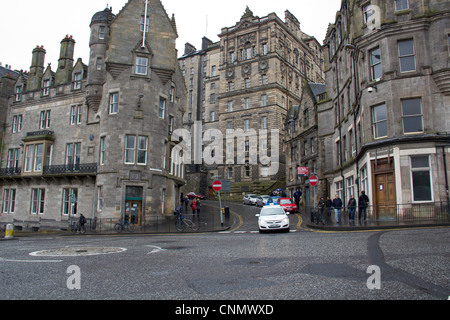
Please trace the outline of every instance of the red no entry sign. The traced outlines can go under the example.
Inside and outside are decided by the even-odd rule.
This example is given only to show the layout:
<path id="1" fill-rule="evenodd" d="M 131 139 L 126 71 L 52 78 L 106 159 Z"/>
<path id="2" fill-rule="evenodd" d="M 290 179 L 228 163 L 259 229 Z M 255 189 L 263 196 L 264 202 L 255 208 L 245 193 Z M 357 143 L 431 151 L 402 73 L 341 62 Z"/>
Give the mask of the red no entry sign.
<path id="1" fill-rule="evenodd" d="M 213 182 L 213 189 L 216 191 L 220 191 L 222 188 L 222 183 L 219 181 L 217 180 Z"/>
<path id="2" fill-rule="evenodd" d="M 317 176 L 313 175 L 311 177 L 310 175 L 309 182 L 311 186 L 316 186 L 318 182 L 318 180 Z"/>

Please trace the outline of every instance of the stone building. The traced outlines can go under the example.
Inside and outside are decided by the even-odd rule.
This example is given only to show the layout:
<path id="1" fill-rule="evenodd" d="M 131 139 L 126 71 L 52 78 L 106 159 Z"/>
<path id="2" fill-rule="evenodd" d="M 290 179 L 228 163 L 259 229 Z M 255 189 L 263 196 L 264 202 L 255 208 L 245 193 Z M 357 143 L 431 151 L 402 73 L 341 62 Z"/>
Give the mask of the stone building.
<path id="1" fill-rule="evenodd" d="M 315 189 L 309 185 L 309 177 L 312 175 L 323 176 L 323 168 L 319 165 L 321 152 L 318 141 L 318 128 L 317 109 L 318 103 L 325 97 L 325 84 L 307 83 L 304 86 L 302 96 L 299 105 L 291 106 L 288 113 L 285 125 L 287 130 L 285 146 L 286 160 L 286 192 L 288 196 L 293 197 L 295 192 L 300 191 L 302 194 L 302 212 L 307 212 L 318 200 L 319 195 L 324 193 L 324 186 L 322 180 Z"/>
<path id="2" fill-rule="evenodd" d="M 396 208 L 440 202 L 448 203 L 448 190 L 450 130 L 450 71 L 448 67 L 450 42 L 450 15 L 446 1 L 424 1 L 408 0 L 384 1 L 351 1 L 343 0 L 334 23 L 329 26 L 326 39 L 325 62 L 327 99 L 318 105 L 319 142 L 324 152 L 321 165 L 324 169 L 323 182 L 327 184 L 328 195 L 338 194 L 346 204 L 351 194 L 357 196 L 363 189 L 368 196 L 378 218 L 389 218 Z"/>
<path id="3" fill-rule="evenodd" d="M 27 77 L 21 75 L 15 84 L 14 95 L 9 97 L 4 145 L 0 172 L 1 190 L 1 223 L 14 222 L 15 226 L 24 228 L 65 227 L 72 214 L 83 213 L 89 219 L 97 218 L 104 222 L 116 222 L 121 217 L 142 225 L 156 216 L 171 215 L 180 196 L 180 187 L 185 183 L 183 165 L 174 163 L 171 151 L 175 145 L 169 136 L 174 127 L 181 127 L 186 100 L 186 88 L 177 60 L 175 41 L 178 36 L 174 18 L 169 18 L 160 0 L 129 0 L 116 16 L 110 7 L 95 14 L 90 25 L 89 62 L 86 66 L 80 58 L 75 62 L 73 57 L 75 41 L 70 35 L 61 40 L 60 59 L 55 73 L 49 65 L 44 69 L 45 49 L 39 46 L 33 50 L 31 67 Z"/>
<path id="4" fill-rule="evenodd" d="M 190 52 L 179 58 L 183 71 L 187 74 L 202 72 L 202 81 L 191 83 L 190 77 L 186 77 L 188 88 L 191 84 L 200 86 L 199 95 L 200 100 L 197 119 L 202 121 L 203 143 L 203 163 L 208 173 L 208 190 L 199 190 L 207 193 L 211 191 L 212 177 L 218 176 L 222 179 L 231 181 L 231 192 L 239 195 L 243 192 L 268 192 L 285 185 L 285 161 L 284 148 L 285 134 L 284 125 L 289 106 L 299 104 L 302 94 L 303 83 L 306 79 L 312 82 L 324 82 L 324 75 L 322 69 L 322 47 L 316 40 L 301 31 L 299 22 L 289 11 L 285 11 L 285 22 L 273 13 L 261 18 L 255 16 L 248 6 L 240 20 L 234 26 L 222 28 L 218 43 L 209 43 L 200 53 Z M 197 68 L 188 64 L 195 58 L 202 65 Z M 223 141 L 220 146 L 216 146 L 218 140 Z M 233 134 L 244 138 L 232 138 Z"/>

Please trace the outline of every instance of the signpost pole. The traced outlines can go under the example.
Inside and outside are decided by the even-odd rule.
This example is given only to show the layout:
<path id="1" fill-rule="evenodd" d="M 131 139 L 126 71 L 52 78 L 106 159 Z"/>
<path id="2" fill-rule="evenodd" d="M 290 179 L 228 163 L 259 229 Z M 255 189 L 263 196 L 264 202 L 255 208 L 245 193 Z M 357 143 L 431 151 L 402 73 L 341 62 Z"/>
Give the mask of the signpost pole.
<path id="1" fill-rule="evenodd" d="M 221 223 L 222 228 L 223 226 L 223 213 L 221 201 L 220 190 L 218 193 L 219 197 L 220 213 Z"/>

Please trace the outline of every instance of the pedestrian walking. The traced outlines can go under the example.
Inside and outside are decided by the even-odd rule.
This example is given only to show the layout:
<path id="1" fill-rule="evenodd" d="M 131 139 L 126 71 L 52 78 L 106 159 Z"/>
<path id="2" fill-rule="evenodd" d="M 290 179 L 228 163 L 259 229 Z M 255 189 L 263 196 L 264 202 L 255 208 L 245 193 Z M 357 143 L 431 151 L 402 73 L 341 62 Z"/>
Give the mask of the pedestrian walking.
<path id="1" fill-rule="evenodd" d="M 78 223 L 79 225 L 79 230 L 77 230 L 81 233 L 85 233 L 85 229 L 86 219 L 85 217 L 81 212 Z"/>
<path id="2" fill-rule="evenodd" d="M 197 201 L 196 197 L 195 200 L 194 198 L 191 204 L 192 212 L 193 215 L 195 215 L 197 207 L 197 203 L 196 199 Z"/>
<path id="3" fill-rule="evenodd" d="M 327 221 L 331 221 L 332 204 L 332 200 L 329 198 L 331 197 L 327 197 L 326 204 L 325 204 L 327 211 Z"/>
<path id="4" fill-rule="evenodd" d="M 358 220 L 359 219 L 360 221 L 363 216 L 365 222 L 367 219 L 367 208 L 369 201 L 369 199 L 364 190 L 362 190 L 358 200 L 359 212 Z"/>
<path id="5" fill-rule="evenodd" d="M 333 199 L 332 205 L 334 209 L 335 213 L 336 224 L 340 224 L 341 220 L 341 212 L 343 204 L 342 201 L 336 193 L 335 198 L 336 199 Z"/>
<path id="6" fill-rule="evenodd" d="M 199 199 L 197 197 L 196 200 L 196 210 L 198 217 L 200 213 L 200 210 L 201 204 Z"/>
<path id="7" fill-rule="evenodd" d="M 189 203 L 189 199 L 188 196 L 185 196 L 184 199 L 184 204 L 186 212 L 187 212 L 187 208 Z"/>
<path id="8" fill-rule="evenodd" d="M 322 196 L 318 202 L 319 215 L 320 214 L 323 218 L 323 214 L 325 203 L 324 199 Z"/>
<path id="9" fill-rule="evenodd" d="M 352 224 L 353 223 L 355 219 L 355 215 L 356 207 L 357 205 L 356 200 L 353 195 L 351 195 L 347 205 L 349 214 L 349 220 Z"/>

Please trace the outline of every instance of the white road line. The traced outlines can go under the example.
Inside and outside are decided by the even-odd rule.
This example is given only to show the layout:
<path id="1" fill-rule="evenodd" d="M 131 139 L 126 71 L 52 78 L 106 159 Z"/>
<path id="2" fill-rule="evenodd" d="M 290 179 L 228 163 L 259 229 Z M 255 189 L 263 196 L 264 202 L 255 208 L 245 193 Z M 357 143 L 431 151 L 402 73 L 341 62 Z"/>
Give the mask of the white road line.
<path id="1" fill-rule="evenodd" d="M 60 263 L 64 261 L 62 260 L 22 260 L 8 259 L 0 258 L 0 262 L 12 262 L 29 263 Z"/>

